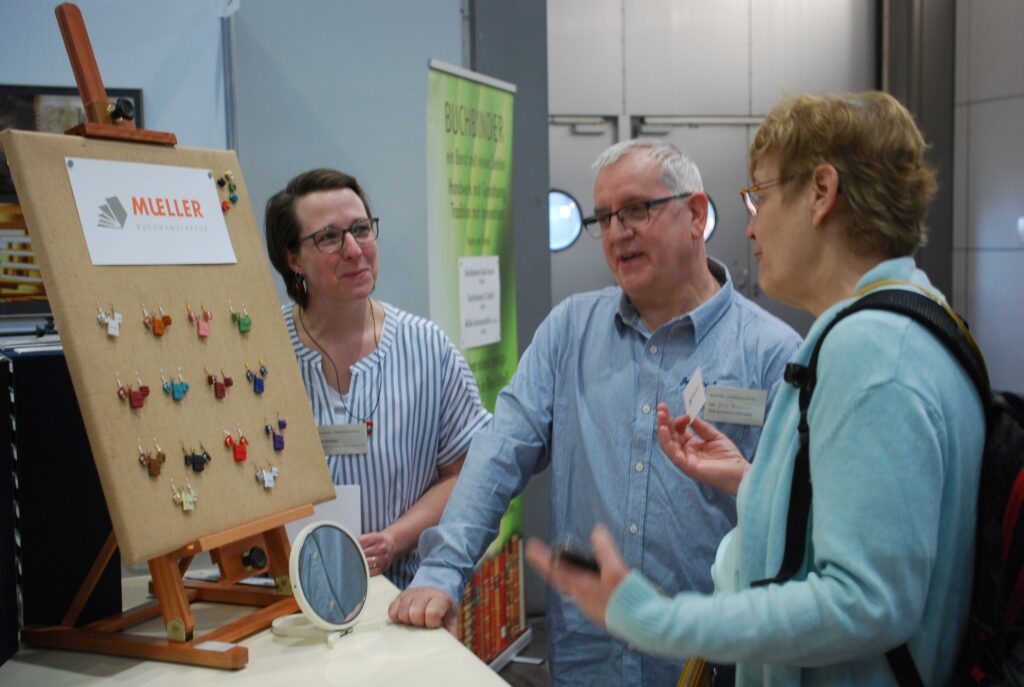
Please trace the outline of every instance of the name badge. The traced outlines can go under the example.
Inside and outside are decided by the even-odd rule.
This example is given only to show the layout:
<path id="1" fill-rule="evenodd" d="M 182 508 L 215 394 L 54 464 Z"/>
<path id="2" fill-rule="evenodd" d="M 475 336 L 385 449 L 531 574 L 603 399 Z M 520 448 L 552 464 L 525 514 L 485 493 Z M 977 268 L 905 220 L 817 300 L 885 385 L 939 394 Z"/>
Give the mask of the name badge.
<path id="1" fill-rule="evenodd" d="M 368 450 L 368 439 L 366 427 L 363 423 L 350 423 L 346 424 L 328 425 L 318 427 L 322 445 L 326 455 L 366 454 Z"/>
<path id="2" fill-rule="evenodd" d="M 703 417 L 708 422 L 720 422 L 754 426 L 763 426 L 767 395 L 767 391 L 759 389 L 748 389 L 719 386 L 708 386 L 706 392 L 706 404 Z"/>
<path id="3" fill-rule="evenodd" d="M 683 395 L 685 412 L 691 419 L 698 416 L 705 403 L 705 388 L 703 383 L 702 368 L 698 367 L 693 374 L 693 376 L 683 390 Z"/>

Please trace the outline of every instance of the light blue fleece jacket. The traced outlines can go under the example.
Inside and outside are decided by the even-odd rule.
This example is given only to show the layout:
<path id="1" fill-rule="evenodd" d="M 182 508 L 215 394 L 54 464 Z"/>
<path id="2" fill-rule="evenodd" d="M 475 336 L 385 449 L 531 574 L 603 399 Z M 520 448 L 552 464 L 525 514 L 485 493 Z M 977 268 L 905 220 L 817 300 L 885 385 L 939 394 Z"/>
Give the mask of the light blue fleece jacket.
<path id="1" fill-rule="evenodd" d="M 788 583 L 752 588 L 750 582 L 776 575 L 783 555 L 793 465 L 798 445 L 798 392 L 789 384 L 780 389 L 769 415 L 753 465 L 737 494 L 738 524 L 722 545 L 734 548 L 735 568 L 720 554 L 715 575 L 719 590 L 712 596 L 689 592 L 665 598 L 639 573 L 633 570 L 611 597 L 605 618 L 610 632 L 653 654 L 669 656 L 700 656 L 719 662 L 737 662 L 737 685 L 896 685 L 883 654 L 906 641 L 925 684 L 946 684 L 966 623 L 971 585 L 977 498 L 984 425 L 979 398 L 967 374 L 934 336 L 904 315 L 866 310 L 845 319 L 830 332 L 818 359 L 818 381 L 810 407 L 810 462 L 813 490 L 808 551 L 802 570 Z M 935 291 L 910 257 L 884 261 L 864 275 L 857 288 L 879 280 L 902 279 Z M 822 329 L 849 300 L 834 304 L 818 318 L 792 361 L 806 364 Z"/>

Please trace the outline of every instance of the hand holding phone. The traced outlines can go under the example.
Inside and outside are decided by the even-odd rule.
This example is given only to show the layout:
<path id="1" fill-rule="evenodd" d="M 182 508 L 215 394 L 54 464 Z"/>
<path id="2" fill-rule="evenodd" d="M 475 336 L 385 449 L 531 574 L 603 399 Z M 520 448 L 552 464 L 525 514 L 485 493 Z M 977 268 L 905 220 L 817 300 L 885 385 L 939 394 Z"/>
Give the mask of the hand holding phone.
<path id="1" fill-rule="evenodd" d="M 558 540 L 553 547 L 552 554 L 554 564 L 567 563 L 599 574 L 600 569 L 593 555 L 588 548 L 577 539 L 572 537 L 567 537 Z"/>

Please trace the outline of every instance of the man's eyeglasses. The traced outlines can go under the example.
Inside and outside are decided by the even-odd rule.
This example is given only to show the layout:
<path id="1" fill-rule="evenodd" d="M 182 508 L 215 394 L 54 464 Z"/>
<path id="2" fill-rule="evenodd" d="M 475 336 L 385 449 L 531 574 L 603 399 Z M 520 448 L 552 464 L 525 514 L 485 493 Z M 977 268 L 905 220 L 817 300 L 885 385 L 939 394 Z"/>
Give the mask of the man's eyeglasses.
<path id="1" fill-rule="evenodd" d="M 624 228 L 628 230 L 634 231 L 645 225 L 650 219 L 650 209 L 673 200 L 686 198 L 692 195 L 692 191 L 669 196 L 650 200 L 626 206 L 616 211 L 593 216 L 583 219 L 583 226 L 592 237 L 601 238 L 609 231 L 613 217 L 617 217 Z"/>
<path id="2" fill-rule="evenodd" d="M 340 250 L 345 241 L 346 234 L 351 234 L 354 240 L 360 244 L 366 244 L 376 240 L 379 231 L 378 226 L 379 218 L 374 217 L 361 220 L 357 220 L 347 228 L 328 226 L 298 240 L 297 245 L 308 240 L 312 241 L 317 250 L 322 253 L 333 253 Z"/>
<path id="3" fill-rule="evenodd" d="M 756 217 L 758 213 L 758 209 L 761 201 L 759 192 L 767 188 L 773 187 L 784 183 L 789 180 L 786 178 L 780 178 L 755 184 L 750 187 L 738 190 L 744 206 L 751 218 Z"/>

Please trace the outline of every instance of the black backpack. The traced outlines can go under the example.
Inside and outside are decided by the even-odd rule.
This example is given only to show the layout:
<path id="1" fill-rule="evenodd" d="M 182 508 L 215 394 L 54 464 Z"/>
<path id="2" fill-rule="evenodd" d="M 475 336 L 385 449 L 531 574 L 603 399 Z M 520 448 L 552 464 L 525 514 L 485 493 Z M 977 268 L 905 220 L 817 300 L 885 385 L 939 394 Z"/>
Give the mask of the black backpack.
<path id="1" fill-rule="evenodd" d="M 972 379 L 986 408 L 986 434 L 979 491 L 975 570 L 969 624 L 951 685 L 962 686 L 1021 686 L 1024 675 L 1024 627 L 1021 623 L 1021 611 L 1024 604 L 1024 495 L 1024 399 L 1010 392 L 991 392 L 985 361 L 961 319 L 930 297 L 909 290 L 886 289 L 871 292 L 840 311 L 821 333 L 807 365 L 788 364 L 784 379 L 799 389 L 799 424 L 800 446 L 795 462 L 787 521 L 785 552 L 777 576 L 754 582 L 753 587 L 787 581 L 799 570 L 804 557 L 812 487 L 810 479 L 808 410 L 816 382 L 816 368 L 819 352 L 829 330 L 845 317 L 865 309 L 885 310 L 909 316 L 933 333 L 954 355 Z M 887 652 L 886 657 L 901 687 L 916 687 L 923 684 L 906 643 Z"/>

